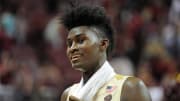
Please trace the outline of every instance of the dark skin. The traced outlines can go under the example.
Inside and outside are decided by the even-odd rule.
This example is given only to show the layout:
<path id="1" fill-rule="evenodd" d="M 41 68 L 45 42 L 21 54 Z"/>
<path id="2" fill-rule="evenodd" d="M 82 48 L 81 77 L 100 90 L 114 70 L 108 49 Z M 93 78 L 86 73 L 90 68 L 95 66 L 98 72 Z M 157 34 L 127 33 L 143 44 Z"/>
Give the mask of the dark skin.
<path id="1" fill-rule="evenodd" d="M 100 68 L 107 59 L 107 55 L 106 52 L 107 48 L 109 45 L 109 41 L 108 39 L 103 37 L 103 38 L 98 35 L 99 34 L 97 30 L 94 30 L 94 28 L 85 26 L 78 26 L 80 27 L 76 27 L 70 30 L 67 39 L 67 56 L 68 56 L 73 68 L 74 68 L 81 71 L 83 75 L 82 75 L 84 79 L 84 83 L 86 83 L 89 78 Z M 151 101 L 151 99 L 147 90 L 147 89 L 142 81 L 134 77 L 129 77 L 125 82 L 122 90 L 121 97 L 121 101 Z M 67 88 L 64 92 L 61 97 L 61 101 L 66 101 L 69 90 L 69 88 Z"/>

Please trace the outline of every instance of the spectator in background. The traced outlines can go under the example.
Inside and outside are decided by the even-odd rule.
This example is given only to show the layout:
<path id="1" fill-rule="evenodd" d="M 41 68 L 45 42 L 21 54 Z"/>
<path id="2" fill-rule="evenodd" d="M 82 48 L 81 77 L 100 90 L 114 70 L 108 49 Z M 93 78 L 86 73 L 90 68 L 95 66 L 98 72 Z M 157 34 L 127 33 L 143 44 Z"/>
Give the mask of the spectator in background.
<path id="1" fill-rule="evenodd" d="M 147 43 L 145 48 L 143 54 L 141 61 L 140 68 L 139 68 L 137 73 L 138 77 L 139 77 L 144 81 L 146 85 L 148 85 L 149 90 L 152 98 L 152 101 L 162 101 L 164 96 L 164 84 L 169 84 L 174 78 L 177 72 L 176 68 L 176 64 L 170 56 L 165 49 L 162 44 L 157 41 L 153 40 L 155 41 L 149 42 Z"/>
<path id="2" fill-rule="evenodd" d="M 126 75 L 134 76 L 134 67 L 132 63 L 129 58 L 121 56 L 122 57 L 114 57 L 114 58 L 110 60 L 110 64 L 113 66 L 116 73 Z"/>
<path id="3" fill-rule="evenodd" d="M 21 5 L 17 11 L 16 22 L 16 37 L 15 37 L 17 41 L 17 44 L 24 44 L 26 40 L 26 36 L 28 27 L 27 20 L 27 12 L 28 12 L 26 8 L 25 9 L 25 5 Z"/>
<path id="4" fill-rule="evenodd" d="M 12 39 L 15 37 L 16 23 L 16 17 L 13 11 L 14 11 L 15 7 L 14 9 L 13 7 L 14 6 L 10 4 L 5 5 L 8 6 L 2 13 L 0 19 L 0 21 L 2 25 L 5 30 L 6 36 L 7 36 Z M 12 6 L 12 8 L 9 7 L 9 6 L 10 5 Z"/>
<path id="5" fill-rule="evenodd" d="M 164 92 L 165 92 L 164 96 L 164 100 L 162 101 L 179 101 L 180 99 L 180 74 L 178 74 L 175 80 L 173 81 L 175 82 L 171 81 L 174 82 L 170 85 L 166 86 Z"/>
<path id="6" fill-rule="evenodd" d="M 15 97 L 14 94 L 15 96 L 15 92 L 16 86 L 14 85 L 15 83 L 15 76 L 17 67 L 15 59 L 12 55 L 12 53 L 8 52 L 3 52 L 1 56 L 1 61 L 2 61 L 0 65 L 0 100 L 3 101 L 14 101 Z"/>
<path id="7" fill-rule="evenodd" d="M 63 42 L 64 42 L 62 37 L 62 33 L 59 34 L 59 29 L 61 26 L 59 23 L 58 18 L 52 18 L 48 23 L 45 30 L 45 40 L 54 48 L 58 48 L 56 47 L 61 48 L 63 48 Z"/>
<path id="8" fill-rule="evenodd" d="M 45 29 L 44 36 L 45 34 L 45 39 L 52 47 L 53 48 L 61 48 L 62 50 L 63 46 L 64 38 L 62 38 L 62 34 L 64 34 L 59 31 L 62 29 L 60 24 L 59 23 L 58 16 L 57 18 L 58 14 L 57 16 L 58 8 L 57 10 L 60 0 L 58 3 L 58 0 L 46 0 L 47 2 L 45 3 L 48 14 L 49 21 L 48 22 Z"/>

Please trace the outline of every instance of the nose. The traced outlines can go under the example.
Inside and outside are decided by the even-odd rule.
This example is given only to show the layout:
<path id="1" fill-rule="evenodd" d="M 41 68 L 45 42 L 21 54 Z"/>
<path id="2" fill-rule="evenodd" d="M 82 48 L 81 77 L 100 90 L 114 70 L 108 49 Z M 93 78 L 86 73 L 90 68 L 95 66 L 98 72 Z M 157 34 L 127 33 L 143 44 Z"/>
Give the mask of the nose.
<path id="1" fill-rule="evenodd" d="M 77 50 L 78 52 L 78 43 L 77 45 L 74 41 L 69 49 L 69 52 L 72 53 L 76 52 Z"/>

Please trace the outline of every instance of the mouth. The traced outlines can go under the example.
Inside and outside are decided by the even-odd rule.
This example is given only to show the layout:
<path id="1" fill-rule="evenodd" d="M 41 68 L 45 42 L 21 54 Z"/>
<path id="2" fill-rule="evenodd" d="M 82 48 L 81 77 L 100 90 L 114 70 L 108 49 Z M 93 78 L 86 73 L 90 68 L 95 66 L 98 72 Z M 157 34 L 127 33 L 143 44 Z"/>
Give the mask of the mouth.
<path id="1" fill-rule="evenodd" d="M 79 60 L 81 55 L 77 54 L 78 55 L 72 55 L 71 57 L 71 61 L 74 62 L 75 62 Z"/>

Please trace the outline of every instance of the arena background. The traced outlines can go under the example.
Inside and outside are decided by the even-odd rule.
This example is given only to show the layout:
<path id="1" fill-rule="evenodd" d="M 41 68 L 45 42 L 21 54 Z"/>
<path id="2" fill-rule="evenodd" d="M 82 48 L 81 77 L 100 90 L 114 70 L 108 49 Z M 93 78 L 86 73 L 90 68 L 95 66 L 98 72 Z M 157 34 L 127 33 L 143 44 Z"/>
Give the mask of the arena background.
<path id="1" fill-rule="evenodd" d="M 80 73 L 72 69 L 69 61 L 66 56 L 66 38 L 67 32 L 61 24 L 59 20 L 63 13 L 69 10 L 70 2 L 76 5 L 85 3 L 91 5 L 100 5 L 105 8 L 110 19 L 111 19 L 114 30 L 114 35 L 115 47 L 109 58 L 110 63 L 115 67 L 116 72 L 123 74 L 136 76 L 142 79 L 148 87 L 153 101 L 180 101 L 180 73 L 179 75 L 180 65 L 180 0 L 0 0 L 0 77 L 0 101 L 59 101 L 63 90 L 72 84 L 79 81 L 80 77 Z"/>

